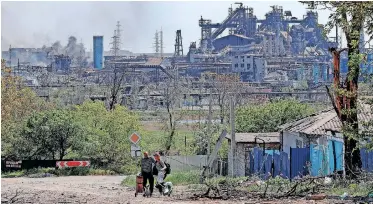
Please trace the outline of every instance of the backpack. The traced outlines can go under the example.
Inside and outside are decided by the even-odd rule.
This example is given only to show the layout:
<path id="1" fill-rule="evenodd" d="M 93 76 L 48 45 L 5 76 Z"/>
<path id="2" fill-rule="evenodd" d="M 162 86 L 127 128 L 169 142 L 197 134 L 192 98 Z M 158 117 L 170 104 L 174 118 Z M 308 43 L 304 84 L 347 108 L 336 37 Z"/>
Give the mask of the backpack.
<path id="1" fill-rule="evenodd" d="M 164 162 L 164 163 L 166 167 L 166 171 L 165 169 L 166 175 L 171 173 L 171 168 L 169 163 Z"/>

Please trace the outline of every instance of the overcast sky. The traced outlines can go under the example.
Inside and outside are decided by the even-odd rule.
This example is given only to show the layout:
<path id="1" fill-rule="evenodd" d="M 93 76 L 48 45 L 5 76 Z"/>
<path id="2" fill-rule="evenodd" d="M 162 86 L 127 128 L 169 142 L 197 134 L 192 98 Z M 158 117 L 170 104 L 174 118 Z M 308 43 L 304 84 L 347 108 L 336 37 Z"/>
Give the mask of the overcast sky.
<path id="1" fill-rule="evenodd" d="M 235 1 L 217 2 L 128 2 L 65 2 L 1 2 L 1 26 L 2 50 L 7 50 L 10 44 L 14 47 L 41 47 L 45 45 L 50 46 L 54 41 L 59 41 L 66 46 L 68 37 L 72 35 L 84 43 L 88 51 L 92 50 L 93 35 L 104 35 L 104 48 L 109 51 L 111 38 L 117 21 L 122 24 L 122 48 L 134 52 L 153 52 L 154 32 L 163 28 L 165 52 L 174 52 L 176 30 L 181 29 L 185 54 L 191 41 L 199 41 L 201 32 L 198 23 L 200 17 L 211 19 L 213 22 L 220 23 L 227 17 L 228 9 Z M 254 13 L 259 19 L 263 19 L 265 14 L 271 10 L 270 5 L 282 5 L 284 10 L 291 10 L 294 17 L 302 18 L 306 13 L 306 6 L 294 1 L 275 2 L 263 1 L 248 1 L 243 4 L 254 8 Z M 326 23 L 329 13 L 325 11 L 319 11 L 319 23 Z"/>

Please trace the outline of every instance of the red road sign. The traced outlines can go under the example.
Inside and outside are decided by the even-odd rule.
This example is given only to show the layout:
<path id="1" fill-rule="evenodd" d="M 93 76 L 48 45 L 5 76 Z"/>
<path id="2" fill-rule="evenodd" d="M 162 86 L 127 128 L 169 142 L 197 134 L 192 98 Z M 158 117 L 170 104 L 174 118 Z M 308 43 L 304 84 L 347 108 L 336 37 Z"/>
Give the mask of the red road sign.
<path id="1" fill-rule="evenodd" d="M 135 132 L 130 135 L 129 139 L 133 144 L 137 144 L 140 140 L 141 138 L 139 134 Z"/>
<path id="2" fill-rule="evenodd" d="M 69 167 L 89 167 L 90 165 L 90 161 L 57 161 L 56 164 L 56 166 L 60 168 Z"/>

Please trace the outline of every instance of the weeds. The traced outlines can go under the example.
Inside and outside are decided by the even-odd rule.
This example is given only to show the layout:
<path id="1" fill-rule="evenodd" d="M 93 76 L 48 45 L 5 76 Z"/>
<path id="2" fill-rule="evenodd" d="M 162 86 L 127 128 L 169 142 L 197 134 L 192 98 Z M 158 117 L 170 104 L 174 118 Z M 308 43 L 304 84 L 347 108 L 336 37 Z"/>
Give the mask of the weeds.
<path id="1" fill-rule="evenodd" d="M 42 177 L 61 176 L 75 176 L 96 175 L 113 175 L 117 174 L 114 171 L 110 170 L 100 169 L 96 169 L 81 167 L 78 167 L 74 168 L 64 168 L 60 169 L 50 168 L 36 168 L 28 170 L 24 170 L 11 172 L 2 174 L 2 178 L 6 178 L 25 177 L 38 178 Z"/>

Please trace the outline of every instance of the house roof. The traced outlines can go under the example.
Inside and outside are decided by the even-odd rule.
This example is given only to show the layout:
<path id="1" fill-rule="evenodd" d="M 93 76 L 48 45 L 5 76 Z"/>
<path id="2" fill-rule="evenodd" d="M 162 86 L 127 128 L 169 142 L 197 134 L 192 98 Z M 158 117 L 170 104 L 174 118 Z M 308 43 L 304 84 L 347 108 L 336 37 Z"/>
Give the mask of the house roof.
<path id="1" fill-rule="evenodd" d="M 255 143 L 255 137 L 257 137 L 258 138 L 257 143 L 262 143 L 262 139 L 263 141 L 264 139 L 265 143 L 280 143 L 280 133 L 278 132 L 269 132 L 267 133 L 235 133 L 235 138 L 237 143 Z M 231 140 L 231 136 L 229 133 L 229 135 L 227 134 L 226 138 L 230 140 Z"/>
<path id="2" fill-rule="evenodd" d="M 295 132 L 304 133 L 310 135 L 324 135 L 326 131 L 330 131 L 341 132 L 342 130 L 342 124 L 333 108 L 326 110 L 321 112 L 304 118 L 297 121 L 285 124 L 280 126 L 281 129 L 290 132 Z M 373 119 L 373 114 L 371 110 L 369 105 L 365 104 L 361 104 L 358 114 L 358 121 L 368 121 Z M 360 131 L 363 129 L 360 125 Z"/>

